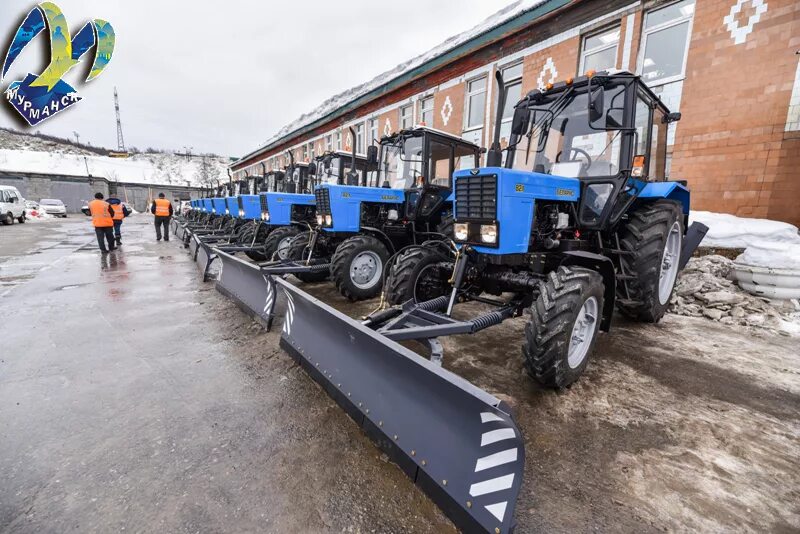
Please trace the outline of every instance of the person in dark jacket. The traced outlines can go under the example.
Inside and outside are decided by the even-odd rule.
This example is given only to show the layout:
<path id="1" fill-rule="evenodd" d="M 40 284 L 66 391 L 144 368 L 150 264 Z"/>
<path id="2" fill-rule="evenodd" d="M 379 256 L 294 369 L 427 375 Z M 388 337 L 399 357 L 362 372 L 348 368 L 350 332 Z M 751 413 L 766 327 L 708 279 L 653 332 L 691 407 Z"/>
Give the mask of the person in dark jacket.
<path id="1" fill-rule="evenodd" d="M 163 236 L 165 241 L 169 241 L 169 228 L 170 220 L 173 214 L 173 207 L 170 201 L 166 199 L 164 193 L 159 193 L 158 198 L 153 201 L 150 212 L 155 216 L 155 225 L 157 241 L 162 240 L 162 226 L 163 228 Z"/>
<path id="2" fill-rule="evenodd" d="M 95 230 L 99 248 L 103 254 L 117 249 L 114 244 L 113 229 L 113 210 L 109 203 L 104 200 L 104 195 L 99 192 L 94 195 L 95 199 L 88 203 L 88 210 L 91 217 L 93 226 Z M 108 242 L 108 247 L 105 246 L 104 240 Z"/>
<path id="3" fill-rule="evenodd" d="M 113 197 L 110 197 L 107 201 L 111 206 L 114 212 L 113 220 L 114 222 L 114 234 L 117 245 L 121 245 L 121 227 L 124 218 L 130 215 L 130 209 L 123 204 L 121 200 Z"/>

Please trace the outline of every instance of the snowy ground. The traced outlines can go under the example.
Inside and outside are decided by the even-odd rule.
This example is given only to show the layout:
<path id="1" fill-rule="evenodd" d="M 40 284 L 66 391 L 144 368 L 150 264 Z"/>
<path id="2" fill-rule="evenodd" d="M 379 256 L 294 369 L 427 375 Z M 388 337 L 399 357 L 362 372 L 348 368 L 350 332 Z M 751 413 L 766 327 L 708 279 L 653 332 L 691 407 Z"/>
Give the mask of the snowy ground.
<path id="1" fill-rule="evenodd" d="M 112 181 L 168 185 L 197 186 L 228 181 L 227 168 L 231 160 L 225 157 L 196 155 L 191 157 L 167 152 L 137 153 L 127 158 L 113 158 L 99 154 L 94 150 L 70 144 L 0 129 L 0 171 L 87 176 L 104 177 Z"/>

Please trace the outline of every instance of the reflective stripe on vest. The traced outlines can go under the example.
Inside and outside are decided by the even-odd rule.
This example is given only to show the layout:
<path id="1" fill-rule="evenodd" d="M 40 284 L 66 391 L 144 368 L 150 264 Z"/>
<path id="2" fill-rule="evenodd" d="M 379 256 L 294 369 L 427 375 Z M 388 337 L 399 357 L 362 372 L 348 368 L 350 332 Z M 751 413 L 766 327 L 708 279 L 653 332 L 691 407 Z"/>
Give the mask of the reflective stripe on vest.
<path id="1" fill-rule="evenodd" d="M 113 220 L 109 212 L 110 205 L 103 200 L 96 199 L 88 203 L 88 205 L 92 219 L 92 223 L 94 227 L 113 227 Z"/>
<path id="2" fill-rule="evenodd" d="M 116 204 L 112 205 L 111 206 L 114 212 L 113 220 L 122 220 L 124 217 L 124 211 L 123 206 L 120 202 L 120 204 Z"/>
<path id="3" fill-rule="evenodd" d="M 164 199 L 159 198 L 154 200 L 156 207 L 155 212 L 155 216 L 167 217 L 170 216 L 169 210 L 170 204 L 170 200 Z"/>

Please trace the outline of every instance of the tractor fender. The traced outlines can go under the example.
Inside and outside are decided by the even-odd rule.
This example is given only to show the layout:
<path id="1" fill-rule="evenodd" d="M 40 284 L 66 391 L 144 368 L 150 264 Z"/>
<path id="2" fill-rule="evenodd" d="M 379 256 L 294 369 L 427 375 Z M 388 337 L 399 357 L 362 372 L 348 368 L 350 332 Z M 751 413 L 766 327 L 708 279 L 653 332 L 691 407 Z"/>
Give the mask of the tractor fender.
<path id="1" fill-rule="evenodd" d="M 591 252 L 574 250 L 576 251 L 566 251 L 560 265 L 565 266 L 575 266 L 587 268 L 597 272 L 602 276 L 605 289 L 604 292 L 604 304 L 602 314 L 603 315 L 599 329 L 607 333 L 610 329 L 615 302 L 616 292 L 616 278 L 614 265 L 610 258 Z"/>
<path id="2" fill-rule="evenodd" d="M 690 208 L 690 192 L 686 186 L 679 182 L 666 181 L 662 182 L 647 182 L 638 194 L 638 201 L 667 199 L 676 201 L 681 204 L 684 215 L 688 215 Z"/>
<path id="3" fill-rule="evenodd" d="M 383 243 L 390 252 L 393 256 L 396 252 L 396 248 L 390 238 L 382 231 L 376 228 L 372 227 L 365 227 L 367 226 L 361 228 L 361 233 L 373 236 L 374 237 Z"/>

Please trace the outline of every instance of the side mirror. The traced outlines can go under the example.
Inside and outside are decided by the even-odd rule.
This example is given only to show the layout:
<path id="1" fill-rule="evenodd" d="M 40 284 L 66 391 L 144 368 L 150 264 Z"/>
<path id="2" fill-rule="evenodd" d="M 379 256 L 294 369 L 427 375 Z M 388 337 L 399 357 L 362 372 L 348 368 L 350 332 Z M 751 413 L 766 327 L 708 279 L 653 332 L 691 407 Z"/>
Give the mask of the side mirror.
<path id="1" fill-rule="evenodd" d="M 308 171 L 309 175 L 316 175 L 317 171 L 317 166 L 315 162 L 311 162 L 308 166 Z"/>
<path id="2" fill-rule="evenodd" d="M 367 158 L 367 165 L 371 167 L 378 165 L 378 147 L 375 145 L 370 145 L 367 149 L 366 160 Z"/>
<path id="3" fill-rule="evenodd" d="M 515 108 L 511 128 L 511 133 L 515 135 L 524 135 L 527 131 L 530 120 L 530 109 L 526 107 L 522 107 L 518 108 Z"/>
<path id="4" fill-rule="evenodd" d="M 591 124 L 603 118 L 605 112 L 604 97 L 604 88 L 601 85 L 590 92 L 588 105 L 589 109 L 589 120 Z"/>

